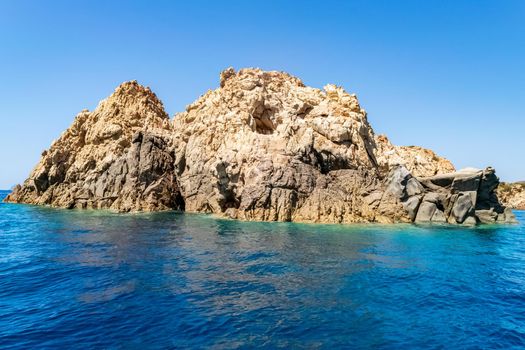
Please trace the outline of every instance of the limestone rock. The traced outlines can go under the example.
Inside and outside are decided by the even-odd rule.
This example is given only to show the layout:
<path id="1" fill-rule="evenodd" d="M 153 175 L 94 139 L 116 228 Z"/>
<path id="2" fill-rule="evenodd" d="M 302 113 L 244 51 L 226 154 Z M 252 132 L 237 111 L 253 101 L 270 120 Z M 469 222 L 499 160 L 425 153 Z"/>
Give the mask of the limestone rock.
<path id="1" fill-rule="evenodd" d="M 519 182 L 515 183 L 501 183 L 497 189 L 497 195 L 499 199 L 503 205 L 509 207 L 519 210 L 525 210 L 525 182 Z"/>
<path id="2" fill-rule="evenodd" d="M 415 177 L 425 177 L 454 172 L 455 169 L 452 163 L 448 160 L 439 156 L 431 150 L 416 146 L 394 146 L 385 135 L 375 135 L 376 148 L 375 152 L 378 164 L 384 168 L 390 168 L 396 165 L 404 165 Z"/>
<path id="3" fill-rule="evenodd" d="M 177 209 L 218 215 L 243 220 L 288 221 L 339 223 L 374 222 L 386 223 L 403 222 L 473 223 L 482 222 L 510 223 L 515 220 L 511 211 L 501 206 L 495 192 L 499 182 L 493 169 L 455 171 L 450 162 L 423 148 L 393 146 L 386 137 L 375 135 L 356 97 L 338 86 L 328 85 L 322 90 L 305 86 L 299 79 L 283 72 L 244 69 L 237 72 L 230 68 L 220 74 L 220 88 L 206 93 L 170 121 L 161 103 L 151 91 L 135 82 L 124 83 L 92 112 L 84 111 L 78 115 L 70 128 L 47 150 L 27 180 L 7 197 L 7 201 L 49 205 L 68 208 L 105 208 L 121 211 L 158 210 Z"/>
<path id="4" fill-rule="evenodd" d="M 6 201 L 56 206 L 70 208 L 105 208 L 121 211 L 183 209 L 183 202 L 179 192 L 174 171 L 175 157 L 171 124 L 162 104 L 150 90 L 141 86 L 135 80 L 121 84 L 109 98 L 101 102 L 93 112 L 83 111 L 75 119 L 73 123 L 49 149 L 44 152 L 40 161 L 23 185 L 18 187 L 7 197 Z"/>
<path id="5" fill-rule="evenodd" d="M 247 220 L 263 220 L 325 222 L 374 222 L 377 208 L 382 198 L 382 183 L 376 166 L 374 136 L 364 111 L 360 106 L 356 97 L 333 85 L 328 85 L 322 90 L 307 87 L 298 79 L 282 72 L 268 72 L 257 69 L 244 69 L 237 72 L 229 69 L 221 74 L 221 87 L 204 95 L 174 118 L 177 156 L 176 169 L 187 211 L 209 212 Z"/>

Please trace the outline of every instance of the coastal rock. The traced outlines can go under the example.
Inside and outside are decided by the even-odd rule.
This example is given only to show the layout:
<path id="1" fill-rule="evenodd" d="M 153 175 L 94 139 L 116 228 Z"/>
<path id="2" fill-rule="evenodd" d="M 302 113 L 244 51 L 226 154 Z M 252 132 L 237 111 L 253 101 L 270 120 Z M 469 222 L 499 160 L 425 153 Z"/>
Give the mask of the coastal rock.
<path id="1" fill-rule="evenodd" d="M 23 185 L 17 186 L 5 200 L 9 202 L 19 202 L 69 208 L 105 208 L 120 211 L 149 211 L 164 210 L 176 208 L 183 209 L 183 201 L 179 191 L 174 170 L 175 158 L 171 124 L 162 104 L 152 92 L 134 81 L 121 84 L 109 98 L 101 102 L 94 112 L 83 111 L 76 117 L 73 123 L 49 149 L 43 152 L 42 158 Z"/>
<path id="2" fill-rule="evenodd" d="M 472 202 L 472 198 L 469 194 L 465 194 L 461 193 L 456 199 L 452 208 L 452 215 L 451 219 L 454 219 L 458 223 L 463 223 L 467 217 L 472 216 L 474 209 L 474 205 L 476 204 Z"/>
<path id="3" fill-rule="evenodd" d="M 452 164 L 431 151 L 416 147 L 395 147 L 384 137 L 376 137 L 356 97 L 333 85 L 328 85 L 322 90 L 307 87 L 298 79 L 282 72 L 267 72 L 257 69 L 244 69 L 238 72 L 229 69 L 221 74 L 220 88 L 207 93 L 181 113 L 175 116 L 177 174 L 187 211 L 213 213 L 243 220 L 265 220 L 340 223 L 365 222 L 450 222 L 461 223 L 471 216 L 477 201 L 477 192 L 483 172 L 440 175 L 454 170 Z M 444 177 L 434 185 L 428 175 Z M 494 189 L 487 185 L 487 196 Z"/>
<path id="4" fill-rule="evenodd" d="M 420 206 L 415 219 L 415 222 L 430 222 L 432 219 L 437 209 L 437 207 L 435 203 L 428 202 L 424 201 Z"/>
<path id="5" fill-rule="evenodd" d="M 333 85 L 328 85 L 322 90 L 307 87 L 298 79 L 282 72 L 268 72 L 257 69 L 244 69 L 238 72 L 229 69 L 221 74 L 221 88 L 208 92 L 174 118 L 176 141 L 177 173 L 187 211 L 225 214 L 229 217 L 250 220 L 306 221 L 313 222 L 360 222 L 373 221 L 376 207 L 381 199 L 381 183 L 374 154 L 375 144 L 373 132 L 356 97 Z"/>
<path id="6" fill-rule="evenodd" d="M 490 210 L 477 210 L 475 211 L 475 215 L 479 220 L 482 223 L 487 224 L 491 224 L 496 222 L 498 217 L 498 214 L 492 209 L 488 209 Z"/>
<path id="7" fill-rule="evenodd" d="M 514 209 L 521 210 L 525 210 L 525 182 L 518 182 L 514 183 L 501 183 L 497 189 L 497 193 L 498 197 L 503 205 Z"/>
<path id="8" fill-rule="evenodd" d="M 454 172 L 455 168 L 449 160 L 439 156 L 431 150 L 416 146 L 394 146 L 385 135 L 376 135 L 375 140 L 376 146 L 375 153 L 378 164 L 387 170 L 397 165 L 404 165 L 415 177 L 425 177 Z"/>
<path id="9" fill-rule="evenodd" d="M 93 112 L 83 111 L 76 118 L 72 126 L 47 150 L 27 180 L 7 197 L 6 201 L 49 205 L 68 208 L 106 208 L 118 211 L 147 211 L 175 209 L 246 220 L 317 222 L 329 223 L 396 222 L 430 222 L 464 224 L 492 222 L 508 223 L 514 220 L 512 212 L 501 206 L 495 193 L 499 181 L 492 169 L 455 171 L 450 162 L 423 148 L 393 146 L 386 137 L 375 135 L 356 97 L 340 87 L 328 85 L 322 90 L 305 86 L 299 79 L 283 72 L 243 69 L 237 72 L 230 68 L 220 74 L 220 88 L 206 93 L 170 121 L 161 103 L 151 91 L 135 82 L 124 83 Z"/>
<path id="10" fill-rule="evenodd" d="M 488 168 L 484 170 L 472 169 L 464 169 L 456 172 L 428 177 L 415 178 L 404 166 L 398 165 L 391 170 L 386 186 L 386 191 L 396 198 L 402 205 L 411 220 L 417 223 L 424 223 L 428 222 L 458 224 L 470 225 L 480 223 L 516 223 L 515 216 L 509 208 L 505 208 L 498 202 L 495 190 L 499 181 L 493 168 Z M 418 190 L 414 192 L 409 189 L 417 186 Z"/>

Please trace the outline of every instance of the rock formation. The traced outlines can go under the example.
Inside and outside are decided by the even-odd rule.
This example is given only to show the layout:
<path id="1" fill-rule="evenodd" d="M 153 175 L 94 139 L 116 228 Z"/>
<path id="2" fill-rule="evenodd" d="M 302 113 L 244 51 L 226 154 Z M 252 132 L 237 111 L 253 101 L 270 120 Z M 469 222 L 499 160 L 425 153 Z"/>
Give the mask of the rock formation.
<path id="1" fill-rule="evenodd" d="M 17 186 L 5 201 L 49 205 L 68 208 L 106 208 L 121 211 L 148 211 L 181 208 L 182 202 L 174 174 L 175 157 L 172 134 L 172 126 L 162 104 L 150 90 L 133 81 L 120 85 L 109 98 L 101 102 L 94 112 L 83 111 L 77 115 L 72 125 L 51 146 L 49 150 L 43 152 L 41 160 L 22 186 Z"/>
<path id="2" fill-rule="evenodd" d="M 220 88 L 207 92 L 170 123 L 160 102 L 150 90 L 132 82 L 121 85 L 109 99 L 101 103 L 93 113 L 83 112 L 43 157 L 26 182 L 8 197 L 7 201 L 43 204 L 71 208 L 108 208 L 121 211 L 179 209 L 194 212 L 204 212 L 245 220 L 291 221 L 337 223 L 374 222 L 443 222 L 465 224 L 484 222 L 511 222 L 514 215 L 500 205 L 494 191 L 499 182 L 492 169 L 455 172 L 450 162 L 423 148 L 393 146 L 386 137 L 375 135 L 356 96 L 330 84 L 322 90 L 305 86 L 299 79 L 281 72 L 244 69 L 237 72 L 230 68 L 221 73 Z"/>
<path id="3" fill-rule="evenodd" d="M 377 148 L 375 154 L 378 162 L 384 169 L 388 169 L 396 165 L 403 165 L 411 172 L 413 176 L 421 177 L 425 177 L 454 172 L 455 169 L 452 163 L 448 160 L 439 156 L 431 150 L 426 149 L 418 146 L 396 146 L 391 143 L 385 135 L 378 135 L 375 139 Z"/>
<path id="4" fill-rule="evenodd" d="M 355 201 L 371 201 L 366 197 L 373 193 L 373 186 L 380 187 L 376 170 L 374 135 L 356 97 L 332 85 L 326 86 L 324 91 L 304 86 L 300 80 L 285 73 L 246 69 L 236 73 L 231 68 L 221 74 L 221 88 L 207 93 L 187 108 L 186 112 L 175 115 L 175 126 L 178 178 L 188 211 L 218 213 L 241 219 L 256 220 L 343 222 L 369 221 L 374 219 L 373 209 Z"/>
<path id="5" fill-rule="evenodd" d="M 429 222 L 473 225 L 479 223 L 489 224 L 494 223 L 515 223 L 515 217 L 510 208 L 504 208 L 499 202 L 495 191 L 500 181 L 496 176 L 493 168 L 488 168 L 484 170 L 472 169 L 464 169 L 457 172 L 427 177 L 414 178 L 404 166 L 397 166 L 389 178 L 387 185 L 387 191 L 395 194 L 400 201 L 412 220 L 417 223 Z"/>
<path id="6" fill-rule="evenodd" d="M 498 187 L 497 192 L 499 198 L 504 205 L 518 210 L 525 210 L 525 182 L 517 182 L 515 183 L 503 183 Z"/>

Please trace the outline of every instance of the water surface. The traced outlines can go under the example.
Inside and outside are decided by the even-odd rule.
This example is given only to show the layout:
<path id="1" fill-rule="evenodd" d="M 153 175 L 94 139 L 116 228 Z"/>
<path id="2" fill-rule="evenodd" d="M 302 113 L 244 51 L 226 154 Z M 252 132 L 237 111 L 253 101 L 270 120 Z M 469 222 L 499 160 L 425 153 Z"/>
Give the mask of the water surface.
<path id="1" fill-rule="evenodd" d="M 1 203 L 0 208 L 0 348 L 7 349 L 47 348 L 107 348 L 111 349 L 180 348 L 349 348 L 397 349 L 402 348 L 496 348 L 505 349 L 525 347 L 525 212 L 516 212 L 521 225 L 474 228 L 451 227 L 312 225 L 284 223 L 249 223 L 215 219 L 211 216 L 174 213 L 120 215 L 102 211 L 74 211 Z"/>

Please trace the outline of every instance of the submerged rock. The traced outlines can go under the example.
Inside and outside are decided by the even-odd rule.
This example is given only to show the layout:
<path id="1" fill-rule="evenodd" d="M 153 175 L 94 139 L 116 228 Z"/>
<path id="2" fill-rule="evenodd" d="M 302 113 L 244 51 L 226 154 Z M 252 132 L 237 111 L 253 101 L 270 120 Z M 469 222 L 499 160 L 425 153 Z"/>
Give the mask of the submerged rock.
<path id="1" fill-rule="evenodd" d="M 106 208 L 123 211 L 179 209 L 194 212 L 204 212 L 244 220 L 289 221 L 339 223 L 372 222 L 445 222 L 463 224 L 512 221 L 512 213 L 500 206 L 494 191 L 499 182 L 492 169 L 455 172 L 451 162 L 422 147 L 394 147 L 386 137 L 375 135 L 355 95 L 330 84 L 322 90 L 305 86 L 300 80 L 286 73 L 256 69 L 244 69 L 237 72 L 230 68 L 221 73 L 220 88 L 206 93 L 170 122 L 161 103 L 151 91 L 134 82 L 124 83 L 93 112 L 81 112 L 70 128 L 46 151 L 28 179 L 8 196 L 7 201 L 50 205 L 69 208 Z"/>

